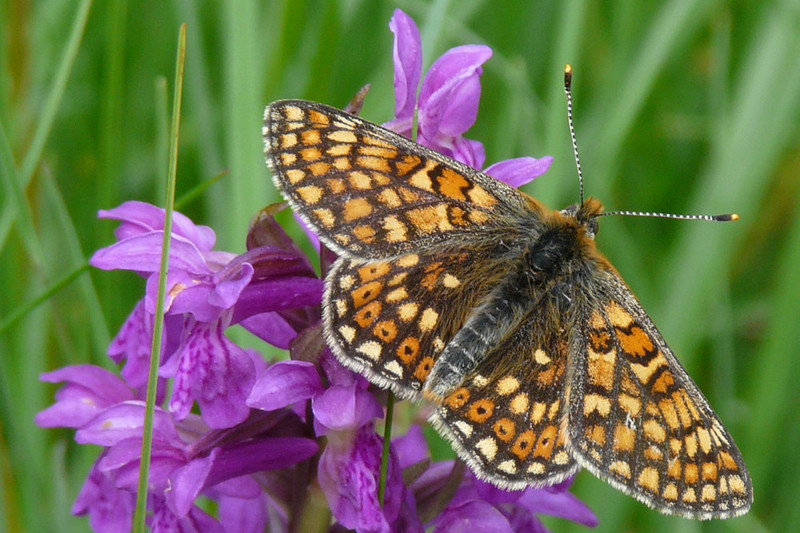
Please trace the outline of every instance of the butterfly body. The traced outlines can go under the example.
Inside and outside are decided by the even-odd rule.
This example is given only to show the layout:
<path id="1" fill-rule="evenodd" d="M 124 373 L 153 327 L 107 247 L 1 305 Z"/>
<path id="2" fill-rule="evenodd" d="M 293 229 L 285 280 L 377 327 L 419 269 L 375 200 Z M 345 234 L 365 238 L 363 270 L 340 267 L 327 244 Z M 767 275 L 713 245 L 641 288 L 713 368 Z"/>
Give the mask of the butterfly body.
<path id="1" fill-rule="evenodd" d="M 583 466 L 614 486 L 662 512 L 698 518 L 735 516 L 747 511 L 753 498 L 749 477 L 734 443 L 621 277 L 596 248 L 594 238 L 602 205 L 593 198 L 558 212 L 548 209 L 536 200 L 485 175 L 369 122 L 321 104 L 299 101 L 279 101 L 265 110 L 265 153 L 276 185 L 296 212 L 319 233 L 320 240 L 339 255 L 324 282 L 323 321 L 326 340 L 337 358 L 346 366 L 404 398 L 431 402 L 435 407 L 431 422 L 479 477 L 505 489 L 547 485 L 563 480 Z"/>

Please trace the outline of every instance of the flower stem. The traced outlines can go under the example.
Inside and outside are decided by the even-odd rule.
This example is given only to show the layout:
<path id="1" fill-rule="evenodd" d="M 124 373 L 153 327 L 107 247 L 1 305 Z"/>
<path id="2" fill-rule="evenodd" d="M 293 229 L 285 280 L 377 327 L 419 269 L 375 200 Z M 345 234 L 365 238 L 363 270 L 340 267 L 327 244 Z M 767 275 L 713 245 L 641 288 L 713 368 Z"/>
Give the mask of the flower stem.
<path id="1" fill-rule="evenodd" d="M 384 430 L 382 455 L 381 460 L 380 473 L 378 491 L 378 497 L 381 507 L 383 507 L 384 501 L 386 483 L 386 479 L 390 449 L 392 421 L 393 417 L 394 395 L 392 391 L 388 391 L 387 404 L 387 409 Z"/>

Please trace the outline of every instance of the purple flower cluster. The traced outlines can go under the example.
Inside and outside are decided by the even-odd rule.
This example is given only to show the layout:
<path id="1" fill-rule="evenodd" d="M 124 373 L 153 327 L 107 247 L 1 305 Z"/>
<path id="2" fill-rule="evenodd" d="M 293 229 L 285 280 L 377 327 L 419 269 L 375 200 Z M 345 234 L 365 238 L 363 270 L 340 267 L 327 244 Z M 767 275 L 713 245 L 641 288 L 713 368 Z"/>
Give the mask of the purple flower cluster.
<path id="1" fill-rule="evenodd" d="M 247 234 L 247 252 L 239 256 L 213 250 L 215 235 L 210 228 L 196 225 L 179 213 L 174 213 L 167 280 L 167 298 L 149 476 L 148 522 L 153 531 L 285 531 L 293 524 L 322 523 L 318 531 L 400 532 L 453 532 L 477 525 L 488 531 L 544 531 L 537 514 L 555 515 L 588 525 L 597 523 L 593 513 L 567 491 L 569 482 L 553 487 L 506 493 L 480 481 L 455 461 L 432 462 L 418 425 L 391 441 L 384 501 L 377 498 L 383 439 L 375 431 L 376 419 L 383 418 L 385 393 L 339 364 L 324 343 L 319 317 L 323 285 L 305 256 L 272 217 L 275 207 L 263 211 Z M 155 311 L 164 217 L 164 211 L 148 204 L 128 202 L 115 209 L 100 212 L 100 217 L 119 220 L 116 243 L 95 253 L 90 262 L 96 268 L 132 270 L 146 278 L 145 295 L 122 326 L 107 354 L 122 367 L 121 378 L 98 367 L 84 365 L 63 368 L 43 375 L 42 381 L 63 384 L 56 394 L 56 403 L 35 417 L 41 427 L 74 427 L 78 443 L 103 447 L 72 509 L 75 515 L 88 515 L 93 531 L 113 532 L 130 530 L 138 481 L 144 417 L 144 396 Z M 450 50 L 434 63 L 421 83 L 421 45 L 417 28 L 409 17 L 399 10 L 393 15 L 396 117 L 388 126 L 409 136 L 417 115 L 417 141 L 479 169 L 484 163 L 483 145 L 462 136 L 475 120 L 480 92 L 481 65 L 492 55 L 486 46 L 463 46 Z M 552 160 L 520 158 L 492 165 L 485 171 L 515 187 L 543 174 Z M 258 354 L 240 347 L 227 338 L 224 331 L 237 324 L 265 341 L 289 352 L 290 359 L 268 364 Z M 202 500 L 214 502 L 215 517 L 203 510 Z M 328 504 L 323 514 L 314 502 L 321 493 Z M 334 258 L 322 250 L 323 273 Z"/>

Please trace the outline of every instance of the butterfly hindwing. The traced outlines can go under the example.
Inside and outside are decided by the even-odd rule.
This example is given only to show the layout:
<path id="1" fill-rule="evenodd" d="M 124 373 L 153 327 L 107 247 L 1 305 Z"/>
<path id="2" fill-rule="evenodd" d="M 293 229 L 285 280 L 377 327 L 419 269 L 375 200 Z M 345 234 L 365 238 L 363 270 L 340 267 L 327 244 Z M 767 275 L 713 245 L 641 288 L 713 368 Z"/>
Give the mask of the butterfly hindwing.
<path id="1" fill-rule="evenodd" d="M 548 485 L 559 482 L 576 471 L 578 467 L 567 449 L 567 405 L 563 398 L 567 375 L 567 333 L 544 318 L 550 316 L 551 295 L 545 295 L 518 325 L 486 355 L 464 383 L 445 397 L 432 416 L 433 425 L 451 442 L 461 458 L 483 479 L 504 488 Z"/>
<path id="2" fill-rule="evenodd" d="M 525 216 L 532 200 L 514 189 L 458 162 L 412 142 L 398 134 L 332 107 L 298 100 L 277 101 L 266 108 L 264 122 L 265 155 L 276 185 L 297 213 L 316 230 L 323 242 L 341 256 L 364 258 L 386 258 L 434 246 L 454 238 L 475 239 L 510 216 Z"/>
<path id="3" fill-rule="evenodd" d="M 593 281 L 594 302 L 586 306 L 579 341 L 573 343 L 576 352 L 571 360 L 573 378 L 569 388 L 569 437 L 571 448 L 581 464 L 603 479 L 647 504 L 667 512 L 697 518 L 738 516 L 748 510 L 752 501 L 752 488 L 747 471 L 738 449 L 700 391 L 683 369 L 634 296 L 615 271 L 598 271 Z"/>
<path id="4" fill-rule="evenodd" d="M 327 277 L 323 304 L 325 333 L 329 344 L 342 363 L 366 376 L 373 383 L 390 388 L 403 397 L 418 399 L 423 386 L 439 355 L 462 325 L 475 306 L 507 273 L 508 265 L 489 258 L 491 250 L 465 249 L 454 253 L 441 252 L 436 254 L 414 253 L 387 259 L 369 261 L 339 258 Z"/>

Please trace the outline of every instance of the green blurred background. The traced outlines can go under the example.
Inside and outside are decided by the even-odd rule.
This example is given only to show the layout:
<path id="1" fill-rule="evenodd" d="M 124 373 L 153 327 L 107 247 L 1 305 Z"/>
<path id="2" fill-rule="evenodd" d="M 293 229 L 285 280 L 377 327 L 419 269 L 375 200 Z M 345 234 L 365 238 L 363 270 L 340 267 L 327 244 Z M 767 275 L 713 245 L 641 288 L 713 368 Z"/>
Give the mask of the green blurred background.
<path id="1" fill-rule="evenodd" d="M 800 531 L 800 404 L 797 391 L 800 302 L 800 5 L 797 1 L 737 2 L 676 0 L 657 3 L 629 2 L 357 1 L 100 1 L 54 0 L 42 2 L 8 0 L 0 4 L 0 169 L 3 181 L 0 216 L 0 531 L 86 531 L 86 519 L 70 517 L 70 507 L 98 450 L 75 445 L 70 431 L 41 431 L 32 424 L 33 414 L 51 404 L 55 387 L 39 383 L 38 374 L 72 363 L 109 364 L 104 351 L 143 290 L 143 280 L 128 272 L 83 272 L 64 283 L 63 277 L 77 272 L 94 250 L 112 243 L 114 223 L 96 221 L 96 211 L 132 199 L 163 205 L 168 146 L 167 131 L 179 24 L 189 24 L 177 197 L 226 171 L 226 175 L 181 210 L 217 231 L 219 249 L 242 253 L 248 221 L 259 208 L 278 199 L 262 159 L 260 124 L 264 105 L 277 98 L 297 97 L 343 106 L 364 83 L 373 83 L 362 116 L 379 123 L 391 119 L 393 107 L 390 18 L 394 7 L 402 8 L 420 24 L 426 66 L 450 46 L 484 42 L 496 52 L 484 69 L 482 101 L 477 123 L 468 136 L 486 143 L 487 164 L 510 157 L 554 155 L 553 168 L 525 190 L 555 208 L 577 200 L 577 184 L 566 123 L 561 74 L 565 63 L 573 63 L 576 125 L 588 194 L 601 198 L 607 208 L 688 213 L 738 212 L 739 223 L 717 224 L 622 217 L 604 218 L 597 242 L 628 282 L 737 441 L 753 476 L 756 503 L 749 515 L 732 520 L 701 523 L 658 515 L 584 472 L 579 475 L 573 489 L 597 513 L 602 531 Z M 559 519 L 546 521 L 553 531 L 583 530 Z"/>

